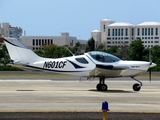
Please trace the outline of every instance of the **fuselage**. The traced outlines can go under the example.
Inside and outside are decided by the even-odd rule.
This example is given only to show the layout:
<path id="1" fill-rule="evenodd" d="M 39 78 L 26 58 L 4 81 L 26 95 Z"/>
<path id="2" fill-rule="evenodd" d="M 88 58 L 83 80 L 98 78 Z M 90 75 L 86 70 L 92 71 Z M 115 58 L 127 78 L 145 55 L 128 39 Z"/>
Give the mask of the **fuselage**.
<path id="1" fill-rule="evenodd" d="M 129 77 L 127 76 L 133 77 L 138 75 L 142 73 L 147 71 L 150 66 L 150 62 L 140 61 L 124 61 L 113 55 L 107 53 L 95 51 L 91 52 L 89 52 L 82 55 L 67 57 L 54 59 L 48 58 L 44 58 L 41 60 L 33 62 L 28 64 L 14 63 L 14 65 L 15 65 L 22 68 L 23 69 L 27 69 L 43 71 L 49 72 L 53 72 L 58 73 L 75 75 L 79 76 L 94 77 L 102 77 L 106 78 L 115 77 Z M 153 63 L 152 66 L 154 66 Z"/>

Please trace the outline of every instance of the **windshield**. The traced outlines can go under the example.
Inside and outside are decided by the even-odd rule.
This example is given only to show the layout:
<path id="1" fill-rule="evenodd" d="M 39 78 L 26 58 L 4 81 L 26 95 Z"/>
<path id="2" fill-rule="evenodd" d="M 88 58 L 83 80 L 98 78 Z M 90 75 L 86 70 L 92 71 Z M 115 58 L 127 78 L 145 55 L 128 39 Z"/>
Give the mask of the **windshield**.
<path id="1" fill-rule="evenodd" d="M 108 53 L 96 51 L 91 51 L 93 52 L 88 52 L 89 55 L 94 59 L 100 62 L 104 62 L 108 63 L 120 61 L 120 60 L 122 60 L 117 57 Z"/>

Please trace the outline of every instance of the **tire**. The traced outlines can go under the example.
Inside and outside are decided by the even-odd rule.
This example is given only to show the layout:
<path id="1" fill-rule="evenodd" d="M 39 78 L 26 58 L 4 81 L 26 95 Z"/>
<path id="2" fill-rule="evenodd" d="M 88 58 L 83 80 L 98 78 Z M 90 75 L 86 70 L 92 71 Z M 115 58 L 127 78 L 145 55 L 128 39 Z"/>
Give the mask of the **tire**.
<path id="1" fill-rule="evenodd" d="M 139 91 L 141 88 L 141 86 L 137 83 L 133 85 L 133 90 L 135 91 Z"/>
<path id="2" fill-rule="evenodd" d="M 107 91 L 108 87 L 106 84 L 102 84 L 101 87 L 101 91 Z"/>
<path id="3" fill-rule="evenodd" d="M 101 91 L 101 84 L 97 84 L 96 88 L 97 88 L 98 91 Z"/>

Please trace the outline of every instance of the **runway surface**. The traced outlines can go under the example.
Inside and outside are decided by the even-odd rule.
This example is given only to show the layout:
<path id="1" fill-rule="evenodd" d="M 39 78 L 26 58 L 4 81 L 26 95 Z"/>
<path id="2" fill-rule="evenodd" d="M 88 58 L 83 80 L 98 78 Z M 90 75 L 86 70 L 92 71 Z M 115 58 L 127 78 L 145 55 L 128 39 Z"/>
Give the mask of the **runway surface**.
<path id="1" fill-rule="evenodd" d="M 157 78 L 153 78 L 151 83 L 144 78 L 139 78 L 143 81 L 143 85 L 140 92 L 134 92 L 132 89 L 132 85 L 136 82 L 131 79 L 126 78 L 122 80 L 114 79 L 109 79 L 105 82 L 108 86 L 109 90 L 105 92 L 100 92 L 96 90 L 97 80 L 91 80 L 87 81 L 82 79 L 82 81 L 70 79 L 50 79 L 46 80 L 42 79 L 20 79 L 22 78 L 14 79 L 2 79 L 1 77 L 0 84 L 0 119 L 9 119 L 13 118 L 18 119 L 26 119 L 30 118 L 39 119 L 62 119 L 71 120 L 76 118 L 78 120 L 87 119 L 98 120 L 102 119 L 101 106 L 103 101 L 107 101 L 109 104 L 109 108 L 110 110 L 107 117 L 111 120 L 116 120 L 120 119 L 127 120 L 131 120 L 135 118 L 135 117 L 140 120 L 155 120 L 160 119 L 160 82 Z"/>

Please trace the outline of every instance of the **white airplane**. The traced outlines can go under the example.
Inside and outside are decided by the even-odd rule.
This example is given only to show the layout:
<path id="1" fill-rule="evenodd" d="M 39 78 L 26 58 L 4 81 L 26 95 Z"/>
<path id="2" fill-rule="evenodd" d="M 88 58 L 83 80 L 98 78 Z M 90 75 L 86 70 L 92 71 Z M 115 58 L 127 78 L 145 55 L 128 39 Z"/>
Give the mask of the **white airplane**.
<path id="1" fill-rule="evenodd" d="M 31 49 L 28 48 L 24 45 L 18 40 L 14 38 L 4 38 L 4 41 L 7 47 L 13 65 L 22 69 L 36 70 L 50 72 L 75 75 L 82 77 L 82 76 L 87 77 L 93 77 L 93 78 L 97 77 L 99 78 L 99 82 L 96 87 L 98 91 L 106 91 L 108 88 L 106 84 L 105 83 L 105 78 L 126 77 L 130 77 L 134 80 L 135 80 L 140 83 L 139 84 L 137 83 L 133 85 L 133 90 L 138 92 L 141 88 L 142 84 L 143 83 L 138 80 L 134 78 L 136 76 L 145 72 L 150 68 L 156 66 L 156 64 L 151 62 L 143 61 L 125 61 L 111 54 L 103 52 L 95 51 L 87 52 L 82 55 L 67 57 L 54 59 L 50 58 L 46 58 L 40 57 L 34 53 Z"/>

